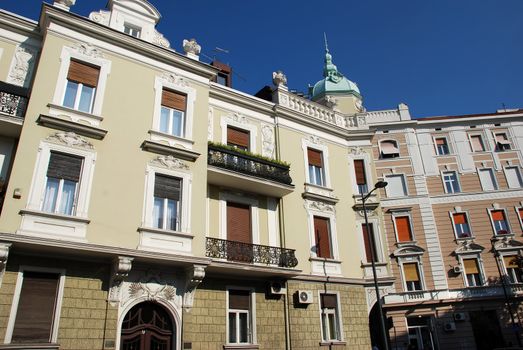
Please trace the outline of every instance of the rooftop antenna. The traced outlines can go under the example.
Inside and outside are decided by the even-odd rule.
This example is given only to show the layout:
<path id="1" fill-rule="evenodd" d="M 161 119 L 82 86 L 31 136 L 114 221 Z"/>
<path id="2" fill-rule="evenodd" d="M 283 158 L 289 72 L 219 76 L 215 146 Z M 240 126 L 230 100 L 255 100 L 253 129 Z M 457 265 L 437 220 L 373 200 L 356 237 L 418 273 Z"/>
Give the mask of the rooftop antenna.
<path id="1" fill-rule="evenodd" d="M 326 52 L 329 52 L 327 38 L 326 34 L 324 31 L 324 36 L 325 48 Z"/>

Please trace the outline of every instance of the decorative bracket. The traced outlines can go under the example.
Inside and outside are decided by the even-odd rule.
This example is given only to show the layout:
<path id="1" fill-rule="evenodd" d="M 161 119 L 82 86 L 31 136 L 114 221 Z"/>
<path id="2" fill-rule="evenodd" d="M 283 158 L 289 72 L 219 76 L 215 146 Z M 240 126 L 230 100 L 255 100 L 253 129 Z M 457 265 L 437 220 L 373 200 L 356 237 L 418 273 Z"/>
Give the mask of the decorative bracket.
<path id="1" fill-rule="evenodd" d="M 111 283 L 108 300 L 111 306 L 116 306 L 120 302 L 121 296 L 121 287 L 123 282 L 128 275 L 132 267 L 132 262 L 135 258 L 123 256 L 119 256 L 114 259 L 111 276 Z"/>
<path id="2" fill-rule="evenodd" d="M 196 264 L 191 268 L 186 269 L 186 285 L 185 292 L 183 300 L 183 307 L 189 311 L 193 306 L 195 293 L 198 286 L 203 280 L 205 276 L 205 271 L 206 265 L 200 265 Z"/>
<path id="3" fill-rule="evenodd" d="M 2 281 L 5 271 L 7 263 L 9 252 L 9 250 L 12 244 L 10 243 L 0 243 L 0 286 L 1 288 Z"/>

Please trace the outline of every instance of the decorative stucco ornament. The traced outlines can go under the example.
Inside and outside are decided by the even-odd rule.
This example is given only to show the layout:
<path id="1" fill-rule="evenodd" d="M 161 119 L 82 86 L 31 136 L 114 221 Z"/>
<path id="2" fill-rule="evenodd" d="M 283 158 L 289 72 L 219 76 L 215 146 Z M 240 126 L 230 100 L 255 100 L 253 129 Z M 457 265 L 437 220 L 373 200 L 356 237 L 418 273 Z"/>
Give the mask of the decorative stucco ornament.
<path id="1" fill-rule="evenodd" d="M 170 169 L 179 169 L 188 170 L 189 168 L 185 163 L 179 159 L 172 156 L 172 155 L 169 155 L 165 156 L 160 156 L 150 162 L 152 163 L 150 164 L 157 165 Z"/>
<path id="2" fill-rule="evenodd" d="M 113 263 L 111 283 L 108 299 L 109 303 L 113 306 L 115 306 L 120 302 L 121 298 L 121 288 L 124 281 L 127 277 L 132 267 L 132 262 L 135 258 L 124 256 L 120 256 L 115 259 Z"/>
<path id="3" fill-rule="evenodd" d="M 274 157 L 275 144 L 274 135 L 274 130 L 272 126 L 268 124 L 263 124 L 262 127 L 261 131 L 262 135 L 262 156 L 272 158 Z"/>
<path id="4" fill-rule="evenodd" d="M 336 108 L 338 104 L 338 100 L 334 97 L 330 95 L 327 95 L 325 99 L 326 105 L 329 108 L 334 109 Z"/>
<path id="5" fill-rule="evenodd" d="M 165 72 L 164 74 L 163 72 L 161 79 L 166 82 L 182 87 L 188 87 L 189 85 L 185 79 L 179 75 L 175 73 L 169 73 Z"/>
<path id="6" fill-rule="evenodd" d="M 89 15 L 89 19 L 97 23 L 105 25 L 109 25 L 109 21 L 111 13 L 110 11 L 104 11 L 102 10 L 98 12 L 93 12 Z"/>
<path id="7" fill-rule="evenodd" d="M 170 48 L 170 43 L 162 34 L 157 31 L 155 31 L 153 36 L 152 43 L 156 45 L 167 48 Z"/>
<path id="8" fill-rule="evenodd" d="M 55 0 L 53 5 L 67 11 L 69 11 L 71 7 L 75 5 L 76 0 Z"/>
<path id="9" fill-rule="evenodd" d="M 188 55 L 186 56 L 197 58 L 201 51 L 201 47 L 194 38 L 188 39 L 190 40 L 184 39 L 183 42 L 183 46 L 184 52 Z"/>
<path id="10" fill-rule="evenodd" d="M 95 47 L 87 43 L 82 43 L 75 45 L 74 50 L 80 54 L 94 58 L 103 58 L 104 56 L 102 51 Z"/>
<path id="11" fill-rule="evenodd" d="M 188 312 L 193 306 L 195 293 L 198 286 L 203 280 L 205 276 L 205 271 L 206 265 L 200 265 L 196 264 L 192 267 L 186 269 L 186 275 L 185 292 L 183 300 L 183 306 Z"/>
<path id="12" fill-rule="evenodd" d="M 35 51 L 23 46 L 17 46 L 13 59 L 12 67 L 9 73 L 7 81 L 12 84 L 20 86 L 24 86 L 28 85 L 33 66 L 34 60 L 36 53 Z"/>
<path id="13" fill-rule="evenodd" d="M 47 141 L 64 144 L 71 147 L 82 148 L 91 150 L 95 148 L 89 141 L 73 132 L 58 132 L 54 134 L 47 137 Z"/>
<path id="14" fill-rule="evenodd" d="M 278 87 L 282 85 L 283 86 L 287 86 L 287 78 L 285 74 L 281 71 L 279 70 L 277 71 L 272 73 L 273 77 L 273 81 L 274 85 Z"/>

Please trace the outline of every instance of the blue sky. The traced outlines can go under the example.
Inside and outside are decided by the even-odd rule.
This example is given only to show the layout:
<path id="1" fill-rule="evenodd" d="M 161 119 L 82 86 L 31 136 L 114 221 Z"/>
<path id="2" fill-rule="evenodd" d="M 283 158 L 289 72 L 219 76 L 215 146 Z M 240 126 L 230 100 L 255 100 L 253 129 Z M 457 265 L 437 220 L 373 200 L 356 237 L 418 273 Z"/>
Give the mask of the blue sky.
<path id="1" fill-rule="evenodd" d="M 335 0 L 328 2 L 288 0 L 273 1 L 235 0 L 209 1 L 150 0 L 164 16 L 158 28 L 170 41 L 175 50 L 182 52 L 181 43 L 184 38 L 195 38 L 202 46 L 202 52 L 232 65 L 235 72 L 234 88 L 253 94 L 271 82 L 272 72 L 279 69 L 285 71 L 290 88 L 306 92 L 307 86 L 321 79 L 324 54 L 323 32 L 327 33 L 330 48 L 335 63 L 341 72 L 359 85 L 367 110 L 395 108 L 400 101 L 408 104 L 414 117 L 492 112 L 504 105 L 508 108 L 523 107 L 523 0 Z M 3 0 L 1 8 L 37 20 L 40 0 Z M 72 11 L 85 16 L 106 6 L 107 0 L 78 0 Z M 228 49 L 228 54 L 213 52 L 214 47 Z"/>

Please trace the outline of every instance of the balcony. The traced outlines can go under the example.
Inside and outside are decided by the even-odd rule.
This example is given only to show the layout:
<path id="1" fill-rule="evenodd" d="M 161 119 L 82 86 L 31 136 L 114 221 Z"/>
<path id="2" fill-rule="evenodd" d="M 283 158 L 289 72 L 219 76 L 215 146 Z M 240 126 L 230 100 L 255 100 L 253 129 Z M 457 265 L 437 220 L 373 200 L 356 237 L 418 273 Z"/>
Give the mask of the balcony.
<path id="1" fill-rule="evenodd" d="M 260 264 L 269 265 L 273 267 L 290 268 L 297 267 L 298 261 L 295 255 L 295 250 L 276 247 L 253 244 L 214 238 L 206 238 L 206 256 L 212 258 L 221 259 L 229 261 L 250 264 Z"/>
<path id="2" fill-rule="evenodd" d="M 28 101 L 28 89 L 3 82 L 0 82 L 0 128 L 2 136 L 17 137 L 19 136 L 25 115 Z"/>
<path id="3" fill-rule="evenodd" d="M 208 149 L 208 182 L 212 184 L 253 192 L 275 197 L 281 197 L 293 191 L 292 179 L 289 174 L 290 170 L 289 165 L 235 149 L 221 144 L 209 144 Z"/>

